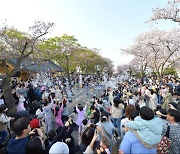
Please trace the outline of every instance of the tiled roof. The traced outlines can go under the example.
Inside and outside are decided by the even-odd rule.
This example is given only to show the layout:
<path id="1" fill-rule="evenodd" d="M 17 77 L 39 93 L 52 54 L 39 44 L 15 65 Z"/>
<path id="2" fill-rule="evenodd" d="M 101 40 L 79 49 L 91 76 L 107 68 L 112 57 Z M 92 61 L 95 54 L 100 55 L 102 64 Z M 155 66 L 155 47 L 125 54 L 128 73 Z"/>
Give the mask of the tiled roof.
<path id="1" fill-rule="evenodd" d="M 47 60 L 38 60 L 30 59 L 26 59 L 22 61 L 21 66 L 21 70 L 26 71 L 28 71 L 32 72 L 30 71 L 36 72 L 40 71 L 45 72 L 62 72 L 63 70 L 62 68 L 51 61 Z M 12 59 L 8 61 L 10 64 L 14 65 L 18 62 L 17 61 L 16 59 Z"/>

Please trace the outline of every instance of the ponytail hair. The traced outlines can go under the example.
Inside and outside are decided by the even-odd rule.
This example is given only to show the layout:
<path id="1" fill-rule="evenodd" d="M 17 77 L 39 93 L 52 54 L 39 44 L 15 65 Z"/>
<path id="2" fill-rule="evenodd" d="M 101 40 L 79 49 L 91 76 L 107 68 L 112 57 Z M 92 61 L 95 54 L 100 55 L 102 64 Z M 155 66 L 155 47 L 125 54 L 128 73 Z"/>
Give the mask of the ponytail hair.
<path id="1" fill-rule="evenodd" d="M 101 114 L 101 122 L 105 122 L 108 121 L 109 113 L 105 111 L 104 110 Z"/>

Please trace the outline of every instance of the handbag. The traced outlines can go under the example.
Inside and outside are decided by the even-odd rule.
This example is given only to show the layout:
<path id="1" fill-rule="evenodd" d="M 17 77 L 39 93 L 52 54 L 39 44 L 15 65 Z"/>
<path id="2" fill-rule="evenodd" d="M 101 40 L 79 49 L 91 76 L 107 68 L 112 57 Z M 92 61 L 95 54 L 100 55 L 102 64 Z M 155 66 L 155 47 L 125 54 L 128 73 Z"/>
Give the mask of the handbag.
<path id="1" fill-rule="evenodd" d="M 170 127 L 168 124 L 166 133 L 163 137 L 162 135 L 162 138 L 159 144 L 158 145 L 157 149 L 157 153 L 162 154 L 168 154 L 169 152 L 170 147 L 171 143 L 171 140 L 169 138 Z"/>

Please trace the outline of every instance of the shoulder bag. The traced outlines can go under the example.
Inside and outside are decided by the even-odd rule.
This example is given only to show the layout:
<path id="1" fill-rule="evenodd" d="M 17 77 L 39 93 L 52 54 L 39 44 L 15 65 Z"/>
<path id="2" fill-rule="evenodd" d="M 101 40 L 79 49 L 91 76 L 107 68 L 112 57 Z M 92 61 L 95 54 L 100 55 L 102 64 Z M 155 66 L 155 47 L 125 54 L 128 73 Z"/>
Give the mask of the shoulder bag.
<path id="1" fill-rule="evenodd" d="M 170 127 L 168 124 L 166 133 L 163 137 L 162 135 L 162 138 L 159 144 L 158 143 L 157 152 L 159 154 L 168 154 L 169 152 L 170 147 L 171 143 L 171 140 L 169 138 Z"/>

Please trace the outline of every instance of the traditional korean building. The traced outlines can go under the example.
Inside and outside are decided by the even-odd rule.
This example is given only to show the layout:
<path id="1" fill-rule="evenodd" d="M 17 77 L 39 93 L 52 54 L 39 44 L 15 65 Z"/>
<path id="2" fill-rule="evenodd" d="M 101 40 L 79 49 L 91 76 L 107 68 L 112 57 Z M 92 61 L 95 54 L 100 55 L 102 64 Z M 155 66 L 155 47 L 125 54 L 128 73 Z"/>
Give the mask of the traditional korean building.
<path id="1" fill-rule="evenodd" d="M 40 72 L 47 72 L 52 73 L 59 72 L 63 72 L 63 69 L 58 65 L 57 65 L 51 61 L 47 60 L 38 60 L 30 59 L 27 59 L 23 60 L 20 67 L 20 71 L 16 73 L 17 74 L 13 77 L 17 77 L 21 80 L 27 80 L 27 79 L 32 77 L 32 75 L 37 73 Z M 9 71 L 11 71 L 13 70 L 15 65 L 16 65 L 17 61 L 16 59 L 10 59 L 7 64 L 8 66 Z M 5 71 L 3 67 L 2 66 L 1 61 L 0 63 L 0 76 L 3 76 L 5 73 Z"/>

